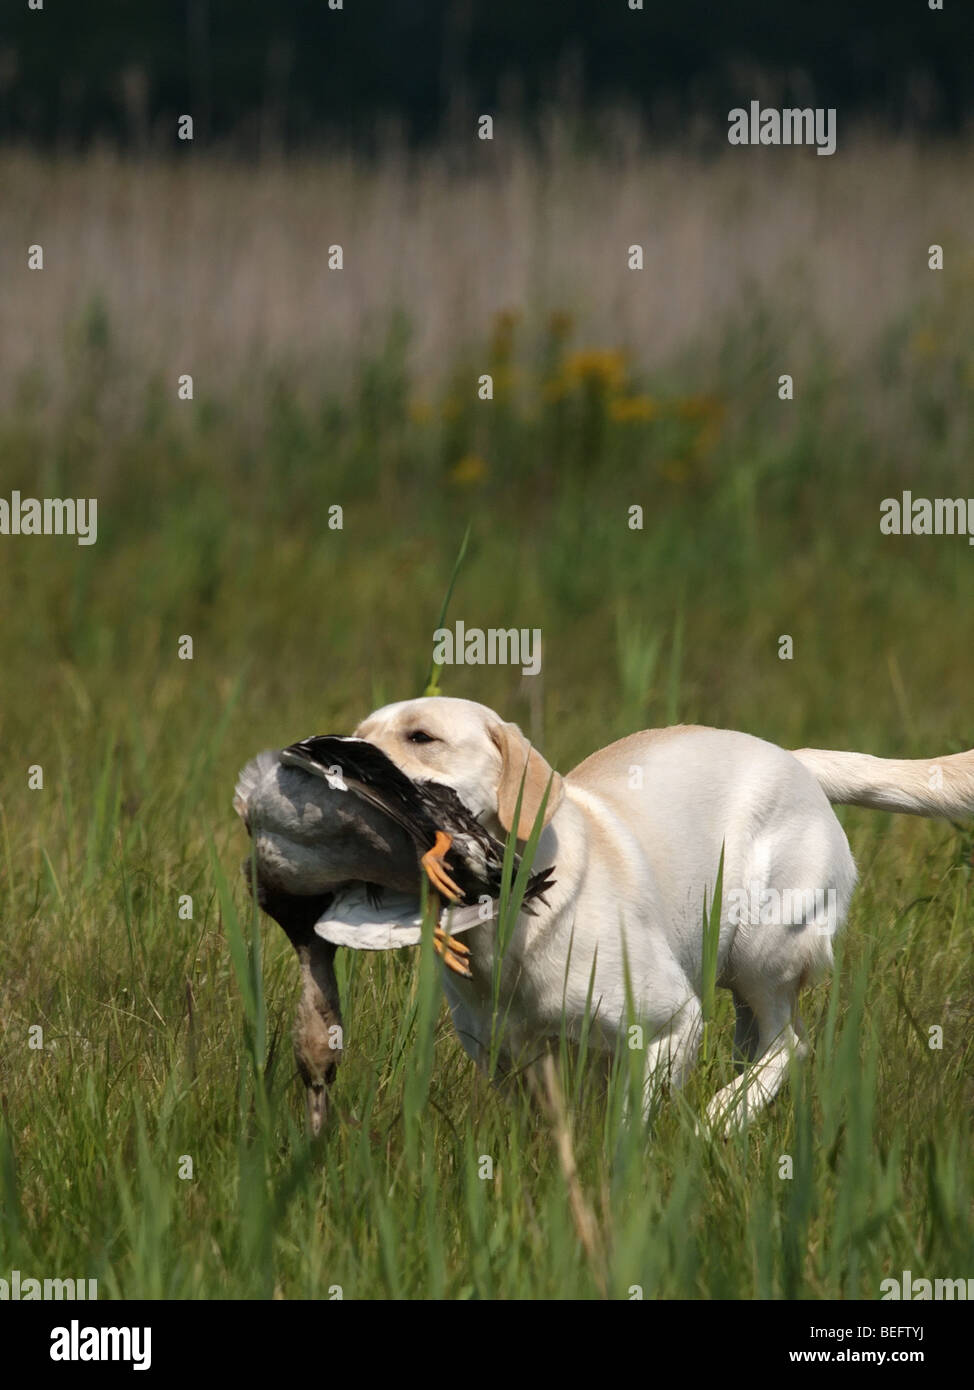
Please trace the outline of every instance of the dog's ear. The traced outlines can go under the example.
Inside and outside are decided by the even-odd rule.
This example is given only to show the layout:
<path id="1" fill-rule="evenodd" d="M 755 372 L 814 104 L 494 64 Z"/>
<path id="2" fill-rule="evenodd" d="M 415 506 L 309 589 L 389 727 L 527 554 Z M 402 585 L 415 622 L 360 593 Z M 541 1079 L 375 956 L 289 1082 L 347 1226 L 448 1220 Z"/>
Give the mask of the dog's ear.
<path id="1" fill-rule="evenodd" d="M 487 730 L 501 754 L 502 766 L 497 796 L 497 814 L 503 828 L 509 832 L 513 823 L 518 795 L 522 786 L 520 815 L 517 828 L 517 839 L 526 840 L 531 833 L 546 790 L 550 783 L 543 824 L 547 825 L 561 801 L 564 793 L 562 778 L 528 742 L 516 724 L 499 722 Z"/>

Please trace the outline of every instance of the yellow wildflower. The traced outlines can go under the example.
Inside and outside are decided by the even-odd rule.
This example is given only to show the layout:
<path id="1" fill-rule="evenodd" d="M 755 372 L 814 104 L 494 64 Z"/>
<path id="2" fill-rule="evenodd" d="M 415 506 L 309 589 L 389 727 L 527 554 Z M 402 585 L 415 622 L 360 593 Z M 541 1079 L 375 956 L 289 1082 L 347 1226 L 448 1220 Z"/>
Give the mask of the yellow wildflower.
<path id="1" fill-rule="evenodd" d="M 687 481 L 690 476 L 690 469 L 686 461 L 681 459 L 669 459 L 659 464 L 659 470 L 663 478 L 669 482 L 682 484 Z"/>
<path id="2" fill-rule="evenodd" d="M 591 383 L 604 390 L 619 392 L 625 383 L 625 355 L 620 351 L 596 349 L 576 352 L 566 356 L 563 370 L 566 378 L 573 385 Z"/>
<path id="3" fill-rule="evenodd" d="M 517 311 L 505 310 L 495 315 L 490 346 L 491 355 L 495 358 L 504 359 L 509 357 L 512 350 L 514 333 L 521 316 Z"/>
<path id="4" fill-rule="evenodd" d="M 639 395 L 630 397 L 621 397 L 611 400 L 609 404 L 609 416 L 613 421 L 621 423 L 641 423 L 650 421 L 658 417 L 659 411 L 657 404 L 653 399 L 645 395 Z"/>
<path id="5" fill-rule="evenodd" d="M 697 395 L 684 398 L 675 403 L 675 414 L 680 418 L 688 420 L 719 418 L 723 413 L 723 404 L 716 396 L 702 395 Z"/>
<path id="6" fill-rule="evenodd" d="M 477 455 L 469 454 L 462 457 L 451 470 L 450 475 L 452 481 L 461 485 L 473 485 L 482 481 L 488 471 L 486 462 Z"/>
<path id="7" fill-rule="evenodd" d="M 549 317 L 548 324 L 548 332 L 551 337 L 557 340 L 562 340 L 570 336 L 574 327 L 574 321 L 571 315 L 563 311 L 553 311 Z"/>
<path id="8" fill-rule="evenodd" d="M 430 422 L 433 417 L 433 407 L 427 400 L 416 399 L 409 402 L 408 411 L 409 418 L 414 424 L 424 425 Z"/>
<path id="9" fill-rule="evenodd" d="M 564 380 L 560 378 L 554 378 L 544 383 L 542 387 L 542 397 L 545 402 L 552 403 L 560 401 L 565 395 L 568 389 Z"/>
<path id="10" fill-rule="evenodd" d="M 518 384 L 521 374 L 518 368 L 504 361 L 499 361 L 492 369 L 492 374 L 495 398 L 501 397 L 511 392 Z"/>
<path id="11" fill-rule="evenodd" d="M 720 426 L 718 420 L 712 419 L 706 422 L 698 432 L 692 444 L 692 451 L 699 456 L 709 453 L 716 445 L 720 437 Z"/>

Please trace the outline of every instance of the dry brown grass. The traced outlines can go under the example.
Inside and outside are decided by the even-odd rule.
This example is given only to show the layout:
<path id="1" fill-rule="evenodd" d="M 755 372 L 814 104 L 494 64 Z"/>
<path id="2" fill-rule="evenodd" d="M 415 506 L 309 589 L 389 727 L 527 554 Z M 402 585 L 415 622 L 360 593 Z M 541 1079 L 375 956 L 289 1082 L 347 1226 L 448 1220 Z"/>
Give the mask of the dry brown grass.
<path id="1" fill-rule="evenodd" d="M 639 365 L 654 368 L 713 336 L 716 317 L 744 302 L 773 302 L 794 324 L 796 357 L 815 331 L 852 360 L 918 299 L 940 293 L 927 268 L 927 245 L 940 241 L 949 257 L 970 256 L 968 231 L 974 220 L 970 148 L 845 141 L 830 159 L 806 150 L 729 150 L 713 161 L 651 151 L 637 143 L 609 159 L 580 157 L 555 139 L 543 155 L 521 143 L 484 148 L 481 174 L 452 172 L 446 155 L 369 166 L 342 156 L 248 168 L 210 160 L 189 149 L 181 162 L 130 164 L 105 154 L 51 162 L 10 150 L 0 155 L 0 241 L 10 256 L 0 286 L 0 391 L 8 397 L 29 367 L 40 367 L 56 398 L 70 376 L 70 325 L 100 295 L 120 358 L 142 372 L 193 372 L 218 392 L 270 363 L 289 370 L 295 385 L 335 376 L 383 337 L 392 307 L 405 309 L 413 328 L 409 363 L 420 380 L 440 377 L 462 345 L 481 341 L 495 313 L 515 307 L 540 318 L 556 309 L 570 312 L 585 343 L 626 347 Z M 640 275 L 626 269 L 626 248 L 635 241 L 645 246 L 645 269 Z M 37 241 L 45 247 L 44 273 L 26 270 L 26 248 Z M 344 246 L 345 269 L 329 272 L 326 251 L 336 241 Z"/>

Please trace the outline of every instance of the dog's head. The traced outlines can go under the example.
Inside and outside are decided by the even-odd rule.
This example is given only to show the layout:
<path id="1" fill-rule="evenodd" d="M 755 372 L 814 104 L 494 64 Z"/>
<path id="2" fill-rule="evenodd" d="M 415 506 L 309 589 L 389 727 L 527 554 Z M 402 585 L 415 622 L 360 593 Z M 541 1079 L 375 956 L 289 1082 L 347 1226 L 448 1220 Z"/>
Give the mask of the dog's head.
<path id="1" fill-rule="evenodd" d="M 376 745 L 410 778 L 432 780 L 452 787 L 466 806 L 489 827 L 495 818 L 506 833 L 513 824 L 519 790 L 523 787 L 517 838 L 528 838 L 550 782 L 543 824 L 549 822 L 563 796 L 562 779 L 528 742 L 517 725 L 503 721 L 496 712 L 476 702 L 439 696 L 388 704 L 370 715 L 355 729 L 355 735 Z"/>

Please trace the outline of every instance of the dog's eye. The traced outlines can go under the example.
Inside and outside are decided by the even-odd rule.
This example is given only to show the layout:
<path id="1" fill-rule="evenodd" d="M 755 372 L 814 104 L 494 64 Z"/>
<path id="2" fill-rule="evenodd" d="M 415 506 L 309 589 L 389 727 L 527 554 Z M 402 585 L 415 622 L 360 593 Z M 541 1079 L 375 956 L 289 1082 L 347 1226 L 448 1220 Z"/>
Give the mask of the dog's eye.
<path id="1" fill-rule="evenodd" d="M 417 730 L 407 735 L 408 741 L 415 743 L 430 743 L 436 740 L 425 732 L 421 730 Z"/>

